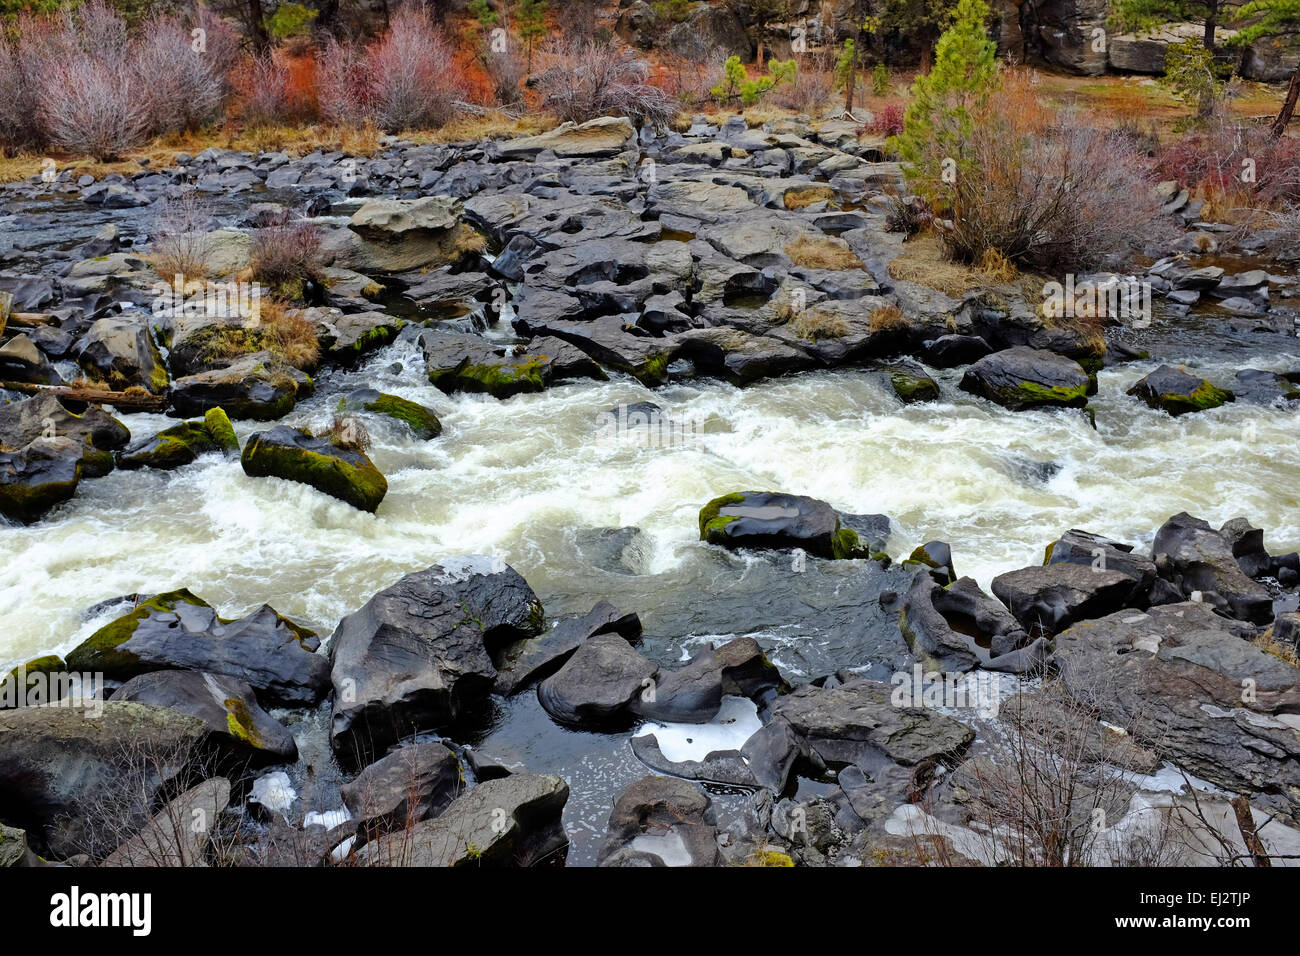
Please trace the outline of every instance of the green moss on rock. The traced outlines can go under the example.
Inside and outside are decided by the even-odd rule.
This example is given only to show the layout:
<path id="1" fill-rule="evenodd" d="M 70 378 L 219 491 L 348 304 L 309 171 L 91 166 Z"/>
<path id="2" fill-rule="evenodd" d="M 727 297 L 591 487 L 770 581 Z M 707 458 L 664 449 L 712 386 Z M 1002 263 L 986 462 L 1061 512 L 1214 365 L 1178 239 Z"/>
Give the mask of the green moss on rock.
<path id="1" fill-rule="evenodd" d="M 429 440 L 438 437 L 442 431 L 441 422 L 433 411 L 420 404 L 389 394 L 381 393 L 378 398 L 364 405 L 365 410 L 388 417 L 407 424 L 418 439 Z"/>
<path id="2" fill-rule="evenodd" d="M 138 657 L 124 648 L 143 621 L 158 613 L 173 613 L 180 604 L 206 608 L 211 606 L 186 589 L 181 589 L 156 595 L 142 602 L 132 611 L 99 629 L 68 655 L 67 665 L 70 670 L 85 672 L 101 671 L 115 679 L 128 679 L 146 671 Z"/>
<path id="3" fill-rule="evenodd" d="M 722 508 L 743 503 L 745 499 L 744 493 L 731 493 L 711 500 L 699 512 L 699 523 L 700 539 L 712 543 L 720 543 L 725 537 L 725 526 L 738 519 L 734 516 L 721 516 L 720 512 Z"/>
<path id="4" fill-rule="evenodd" d="M 230 420 L 223 408 L 215 407 L 205 412 L 204 423 L 211 438 L 220 448 L 224 453 L 238 453 L 240 449 L 237 436 Z"/>

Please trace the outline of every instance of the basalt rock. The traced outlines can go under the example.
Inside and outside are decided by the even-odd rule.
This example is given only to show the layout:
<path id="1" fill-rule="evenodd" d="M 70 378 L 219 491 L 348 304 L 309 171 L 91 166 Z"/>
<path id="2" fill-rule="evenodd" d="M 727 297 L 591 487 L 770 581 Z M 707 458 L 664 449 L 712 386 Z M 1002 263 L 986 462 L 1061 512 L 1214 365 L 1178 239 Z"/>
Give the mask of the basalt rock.
<path id="1" fill-rule="evenodd" d="M 702 788 L 687 781 L 669 777 L 647 776 L 629 785 L 616 797 L 598 862 L 598 866 L 717 866 L 720 862 L 715 815 L 710 797 Z"/>
<path id="2" fill-rule="evenodd" d="M 293 735 L 261 707 L 251 686 L 243 681 L 223 675 L 194 671 L 164 670 L 140 675 L 128 681 L 111 696 L 113 701 L 130 701 L 168 709 L 199 718 L 211 732 L 213 740 L 256 765 L 297 761 L 298 752 Z"/>
<path id="3" fill-rule="evenodd" d="M 267 431 L 254 433 L 245 446 L 241 460 L 244 471 L 251 477 L 275 477 L 303 483 L 364 511 L 374 513 L 387 493 L 387 480 L 363 451 L 329 435 L 314 436 L 303 430 L 280 425 Z"/>
<path id="4" fill-rule="evenodd" d="M 607 601 L 600 601 L 585 617 L 562 620 L 550 631 L 540 636 L 524 639 L 502 649 L 494 661 L 499 671 L 493 691 L 505 695 L 514 694 L 533 681 L 548 676 L 562 666 L 584 642 L 600 634 L 616 634 L 629 641 L 638 640 L 641 634 L 641 623 L 636 613 L 624 614 Z"/>
<path id="5" fill-rule="evenodd" d="M 169 394 L 173 410 L 180 416 L 202 415 L 213 408 L 222 407 L 232 419 L 274 420 L 288 414 L 300 398 L 310 395 L 314 384 L 305 373 L 284 364 L 268 352 L 260 352 L 238 358 L 221 367 L 175 379 Z"/>
<path id="6" fill-rule="evenodd" d="M 809 497 L 780 493 L 747 491 L 729 494 L 714 499 L 702 508 L 699 517 L 700 540 L 730 548 L 781 549 L 800 548 L 810 555 L 831 559 L 869 557 L 856 532 L 842 527 L 839 515 L 829 504 Z"/>
<path id="7" fill-rule="evenodd" d="M 340 788 L 344 804 L 359 824 L 359 829 L 370 835 L 403 830 L 405 826 L 438 816 L 465 788 L 459 761 L 455 753 L 440 743 L 418 743 L 398 748 L 363 770 L 357 778 Z"/>
<path id="8" fill-rule="evenodd" d="M 1136 396 L 1152 408 L 1165 411 L 1175 417 L 1183 414 L 1215 408 L 1235 400 L 1233 393 L 1215 386 L 1208 381 L 1167 365 L 1163 365 L 1144 377 L 1128 390 L 1127 394 Z"/>
<path id="9" fill-rule="evenodd" d="M 315 634 L 264 606 L 243 618 L 232 620 L 220 618 L 215 609 L 185 589 L 161 594 L 144 601 L 127 614 L 101 628 L 67 656 L 68 667 L 76 672 L 101 672 L 110 679 L 126 681 L 138 675 L 161 670 L 197 670 L 225 676 L 248 683 L 268 702 L 290 706 L 314 704 L 323 698 L 328 686 L 328 662 L 316 652 L 320 643 Z"/>
<path id="10" fill-rule="evenodd" d="M 632 700 L 629 710 L 642 717 L 663 722 L 706 723 L 718 716 L 724 694 L 751 697 L 773 696 L 789 687 L 774 666 L 753 638 L 736 638 L 720 646 L 704 649 L 681 668 L 671 671 L 661 670 L 655 683 L 653 696 L 640 695 Z"/>
<path id="11" fill-rule="evenodd" d="M 1044 407 L 1085 407 L 1088 396 L 1096 391 L 1095 382 L 1076 361 L 1052 352 L 1019 346 L 982 357 L 966 371 L 959 385 L 962 389 L 1014 410 Z"/>
<path id="12" fill-rule="evenodd" d="M 544 709 L 556 720 L 568 724 L 598 724 L 622 717 L 634 698 L 653 689 L 659 667 L 643 657 L 622 637 L 616 634 L 600 634 L 585 641 L 558 671 L 538 685 L 538 697 Z"/>
<path id="13" fill-rule="evenodd" d="M 1169 519 L 1158 531 L 1151 549 L 1162 575 L 1189 598 L 1199 591 L 1202 600 L 1207 601 L 1222 612 L 1240 620 L 1263 624 L 1273 620 L 1272 599 L 1267 589 L 1247 576 L 1234 555 L 1232 540 L 1203 521 L 1184 512 Z"/>
<path id="14" fill-rule="evenodd" d="M 994 578 L 991 587 L 993 594 L 1006 605 L 1029 634 L 1051 636 L 1080 620 L 1101 617 L 1145 599 L 1147 594 L 1132 577 L 1118 570 L 1104 570 L 1063 562 L 1009 571 Z"/>
<path id="15" fill-rule="evenodd" d="M 1032 641 L 1020 623 L 1002 604 L 985 594 L 972 578 L 962 578 L 947 586 L 942 586 L 928 573 L 918 572 L 901 602 L 899 627 L 913 653 L 930 666 L 946 672 L 961 672 L 976 668 L 1019 673 L 1040 669 L 1048 655 L 1047 644 L 1043 638 Z"/>
<path id="16" fill-rule="evenodd" d="M 349 393 L 342 401 L 342 411 L 366 411 L 405 424 L 417 439 L 431 440 L 442 433 L 442 425 L 435 412 L 425 406 L 397 396 L 383 393 L 371 388 L 362 388 Z"/>
<path id="17" fill-rule="evenodd" d="M 335 698 L 330 739 L 340 757 L 355 764 L 369 754 L 379 753 L 412 731 L 446 726 L 470 714 L 488 698 L 498 675 L 489 651 L 538 634 L 544 621 L 541 604 L 525 580 L 514 570 L 485 558 L 457 558 L 407 576 L 372 597 L 361 609 L 341 619 L 330 643 Z"/>

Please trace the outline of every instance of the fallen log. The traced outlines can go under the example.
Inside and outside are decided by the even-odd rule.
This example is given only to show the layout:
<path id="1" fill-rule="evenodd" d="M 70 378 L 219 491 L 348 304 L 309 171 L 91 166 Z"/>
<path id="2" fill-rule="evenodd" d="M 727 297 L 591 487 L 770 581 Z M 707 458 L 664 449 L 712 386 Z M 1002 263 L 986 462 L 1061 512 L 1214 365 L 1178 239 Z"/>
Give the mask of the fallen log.
<path id="1" fill-rule="evenodd" d="M 121 409 L 136 411 L 164 411 L 167 406 L 166 396 L 157 396 L 144 391 L 136 392 L 122 392 L 71 386 L 46 386 L 15 382 L 0 382 L 0 389 L 10 390 L 30 394 L 51 393 L 62 399 L 86 403 L 111 405 Z"/>

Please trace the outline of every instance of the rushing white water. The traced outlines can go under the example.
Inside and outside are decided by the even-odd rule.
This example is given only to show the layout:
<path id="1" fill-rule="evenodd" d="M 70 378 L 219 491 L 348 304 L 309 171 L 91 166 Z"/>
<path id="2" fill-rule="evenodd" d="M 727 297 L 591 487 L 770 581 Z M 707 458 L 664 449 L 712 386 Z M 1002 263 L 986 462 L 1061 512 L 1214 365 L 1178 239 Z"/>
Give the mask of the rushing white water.
<path id="1" fill-rule="evenodd" d="M 483 396 L 446 396 L 424 383 L 417 348 L 398 342 L 360 369 L 323 384 L 321 397 L 300 407 L 287 422 L 324 425 L 340 388 L 365 384 L 426 403 L 444 420 L 442 437 L 417 443 L 397 428 L 373 424 L 373 457 L 391 485 L 377 516 L 365 514 L 300 484 L 245 476 L 238 462 L 210 456 L 176 472 L 120 472 L 82 484 L 75 499 L 33 527 L 0 527 L 0 666 L 12 666 L 44 652 L 67 652 L 105 620 L 83 620 L 84 608 L 113 596 L 187 586 L 231 617 L 265 603 L 328 634 L 338 619 L 403 574 L 460 553 L 494 554 L 516 567 L 543 596 L 552 588 L 574 594 L 600 587 L 570 546 L 574 528 L 640 526 L 653 543 L 649 572 L 672 570 L 697 552 L 697 509 L 715 495 L 742 489 L 781 490 L 823 498 L 846 512 L 890 514 L 898 529 L 889 546 L 895 557 L 934 537 L 952 542 L 958 572 L 987 581 L 1001 571 L 1042 561 L 1043 546 L 1074 526 L 1146 546 L 1167 517 L 1184 509 L 1217 524 L 1240 513 L 1265 529 L 1267 546 L 1275 552 L 1300 547 L 1296 412 L 1238 404 L 1176 419 L 1146 408 L 1122 392 L 1153 365 L 1133 364 L 1101 373 L 1095 432 L 1081 412 L 1009 412 L 956 390 L 956 373 L 940 373 L 946 401 L 902 408 L 879 378 L 861 370 L 811 374 L 740 388 L 703 381 L 651 391 L 629 379 L 568 385 L 502 402 Z M 609 438 L 597 418 L 604 409 L 650 400 L 699 429 L 664 448 Z M 123 419 L 138 438 L 175 422 L 160 416 L 134 415 Z M 1199 374 L 1226 381 L 1231 369 L 1206 365 Z M 241 440 L 262 426 L 237 422 Z M 1052 475 L 1032 466 L 1046 461 L 1060 466 Z"/>

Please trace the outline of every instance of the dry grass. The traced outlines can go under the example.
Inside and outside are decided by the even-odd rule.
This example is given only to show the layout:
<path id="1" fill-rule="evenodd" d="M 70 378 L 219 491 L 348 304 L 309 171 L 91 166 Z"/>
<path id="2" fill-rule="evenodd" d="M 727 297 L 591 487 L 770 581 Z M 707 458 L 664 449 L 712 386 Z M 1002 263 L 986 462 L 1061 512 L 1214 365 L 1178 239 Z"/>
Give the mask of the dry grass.
<path id="1" fill-rule="evenodd" d="M 304 317 L 301 311 L 277 299 L 263 299 L 260 304 L 259 314 L 245 325 L 216 330 L 204 343 L 202 359 L 207 362 L 236 358 L 261 351 L 268 351 L 292 367 L 304 370 L 314 369 L 319 360 L 320 346 L 314 325 Z"/>
<path id="2" fill-rule="evenodd" d="M 795 266 L 814 269 L 837 270 L 862 269 L 864 264 L 849 248 L 845 241 L 836 237 L 805 235 L 786 245 L 784 251 Z"/>
<path id="3" fill-rule="evenodd" d="M 888 264 L 888 274 L 895 280 L 912 282 L 935 289 L 951 297 L 960 299 L 967 294 L 988 287 L 988 276 L 973 267 L 953 262 L 946 257 L 938 241 L 931 235 L 924 235 L 904 244 L 902 254 Z"/>
<path id="4" fill-rule="evenodd" d="M 417 131 L 404 133 L 403 138 L 421 144 L 443 144 L 455 142 L 508 139 L 540 134 L 555 128 L 559 124 L 554 117 L 543 113 L 527 113 L 517 118 L 498 112 L 490 112 L 479 116 L 466 114 L 459 115 L 439 129 L 431 131 Z"/>
<path id="5" fill-rule="evenodd" d="M 891 304 L 876 308 L 871 314 L 869 320 L 869 330 L 873 333 L 904 330 L 910 328 L 911 323 L 896 305 Z"/>
<path id="6" fill-rule="evenodd" d="M 383 150 L 380 137 L 384 134 L 370 122 L 360 126 L 335 126 L 319 124 L 304 126 L 255 126 L 240 130 L 229 130 L 220 144 L 226 148 L 252 152 L 269 151 L 283 151 L 292 157 L 299 158 L 315 151 L 340 151 L 350 156 L 370 158 Z"/>
<path id="7" fill-rule="evenodd" d="M 799 338 L 815 342 L 824 339 L 835 339 L 849 334 L 849 326 L 842 317 L 816 309 L 796 309 L 788 306 L 778 310 L 778 319 L 785 324 L 790 331 Z"/>
<path id="8" fill-rule="evenodd" d="M 834 190 L 830 187 L 825 185 L 811 185 L 803 187 L 797 187 L 787 190 L 782 200 L 786 209 L 791 210 L 805 208 L 819 202 L 829 202 L 834 200 L 836 195 Z"/>
<path id="9" fill-rule="evenodd" d="M 1293 645 L 1277 641 L 1274 637 L 1274 629 L 1271 627 L 1253 640 L 1254 645 L 1269 654 L 1293 666 L 1300 667 L 1300 659 L 1297 655 L 1297 648 Z"/>
<path id="10" fill-rule="evenodd" d="M 342 415 L 335 413 L 332 418 L 330 425 L 325 431 L 318 433 L 317 437 L 328 436 L 334 445 L 367 453 L 372 446 L 372 440 L 368 429 L 359 417 L 352 415 Z"/>
<path id="11" fill-rule="evenodd" d="M 978 269 L 995 282 L 1008 283 L 1015 281 L 1019 276 L 1019 272 L 1014 264 L 995 248 L 988 248 L 984 253 L 976 265 Z"/>

